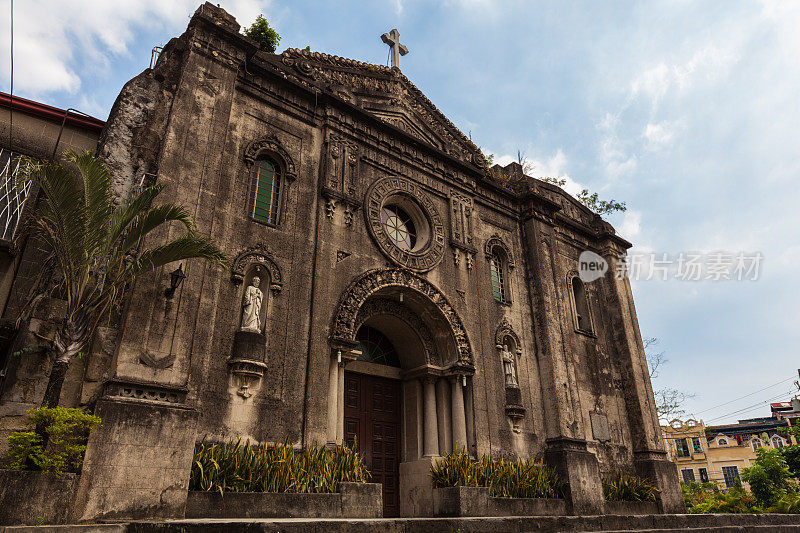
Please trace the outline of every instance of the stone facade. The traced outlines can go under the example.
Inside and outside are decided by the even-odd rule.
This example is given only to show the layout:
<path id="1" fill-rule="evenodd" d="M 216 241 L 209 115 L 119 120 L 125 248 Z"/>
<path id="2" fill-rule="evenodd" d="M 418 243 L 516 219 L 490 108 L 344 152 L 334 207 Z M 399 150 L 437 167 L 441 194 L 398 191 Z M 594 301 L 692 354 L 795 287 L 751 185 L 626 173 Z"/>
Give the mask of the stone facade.
<path id="1" fill-rule="evenodd" d="M 188 207 L 195 214 L 198 232 L 211 235 L 232 259 L 230 269 L 191 260 L 183 265 L 187 278 L 171 297 L 164 296 L 175 264 L 136 281 L 123 306 L 93 350 L 114 353 L 99 407 L 111 416 L 90 444 L 75 519 L 182 513 L 188 476 L 187 454 L 196 440 L 241 437 L 261 442 L 331 443 L 367 434 L 368 461 L 373 461 L 381 445 L 385 506 L 397 498 L 400 515 L 432 514 L 428 466 L 439 454 L 463 448 L 471 453 L 546 458 L 570 484 L 569 513 L 598 513 L 603 507 L 600 474 L 620 469 L 651 477 L 662 492 L 662 512 L 683 509 L 674 466 L 666 460 L 629 283 L 609 275 L 585 285 L 577 278 L 578 254 L 588 249 L 608 260 L 611 271 L 629 246 L 609 225 L 556 186 L 525 176 L 517 164 L 487 170 L 482 154 L 399 70 L 292 48 L 277 56 L 258 50 L 228 13 L 207 2 L 196 11 L 185 34 L 168 42 L 155 65 L 127 83 L 114 105 L 99 148 L 115 174 L 121 196 L 148 179 L 167 184 L 163 196 Z M 242 327 L 244 293 L 258 276 L 262 293 L 258 330 Z M 148 487 L 115 472 L 147 464 Z M 370 375 L 362 412 L 351 375 Z M 376 348 L 389 364 L 376 364 Z"/>

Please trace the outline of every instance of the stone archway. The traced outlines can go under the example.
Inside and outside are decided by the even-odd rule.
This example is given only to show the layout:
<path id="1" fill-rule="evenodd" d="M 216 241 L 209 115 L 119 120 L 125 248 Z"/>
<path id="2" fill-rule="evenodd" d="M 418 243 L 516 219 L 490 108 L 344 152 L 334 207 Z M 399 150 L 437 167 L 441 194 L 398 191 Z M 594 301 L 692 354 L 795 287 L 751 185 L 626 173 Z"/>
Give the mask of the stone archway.
<path id="1" fill-rule="evenodd" d="M 397 468 L 399 483 L 399 509 L 401 515 L 429 514 L 430 496 L 429 467 L 432 460 L 444 453 L 465 448 L 472 452 L 475 443 L 472 380 L 474 369 L 472 350 L 462 321 L 444 294 L 430 282 L 408 270 L 391 268 L 369 271 L 355 278 L 342 294 L 332 322 L 329 397 L 338 399 L 328 405 L 328 442 L 339 442 L 352 432 L 344 427 L 344 411 L 349 408 L 348 425 L 354 425 L 352 406 L 351 389 L 370 387 L 374 379 L 390 379 L 401 386 L 399 395 L 402 459 Z M 388 369 L 368 364 L 360 358 L 358 332 L 363 327 L 375 328 L 396 346 L 399 367 Z M 371 412 L 362 410 L 360 420 L 370 425 Z M 376 412 L 375 423 L 384 423 Z M 372 453 L 365 447 L 365 454 Z"/>
<path id="2" fill-rule="evenodd" d="M 451 362 L 469 373 L 474 372 L 474 359 L 470 343 L 462 321 L 449 301 L 441 291 L 425 279 L 407 270 L 406 269 L 380 269 L 368 271 L 356 278 L 343 293 L 333 320 L 331 340 L 333 346 L 345 347 L 354 345 L 359 311 L 369 298 L 377 294 L 400 290 L 419 295 L 421 303 L 430 309 L 430 314 L 446 323 L 452 344 L 447 351 L 452 353 L 440 353 L 444 362 Z"/>

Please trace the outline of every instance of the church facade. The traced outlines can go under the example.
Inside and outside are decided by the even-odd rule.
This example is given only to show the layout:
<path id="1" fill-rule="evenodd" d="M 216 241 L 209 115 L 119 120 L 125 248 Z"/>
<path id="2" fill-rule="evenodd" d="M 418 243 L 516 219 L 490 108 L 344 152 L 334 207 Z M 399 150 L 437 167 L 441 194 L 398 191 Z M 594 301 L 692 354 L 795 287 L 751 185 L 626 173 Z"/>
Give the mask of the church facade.
<path id="1" fill-rule="evenodd" d="M 207 3 L 196 11 L 186 32 L 165 46 L 156 64 L 126 84 L 112 110 L 99 145 L 121 195 L 146 182 L 166 183 L 164 195 L 194 212 L 198 232 L 211 235 L 232 260 L 228 268 L 190 261 L 180 266 L 186 279 L 169 292 L 172 267 L 138 280 L 108 326 L 101 328 L 81 371 L 103 375 L 102 379 L 72 378 L 83 385 L 65 388 L 65 404 L 93 404 L 104 425 L 92 435 L 80 481 L 76 519 L 123 517 L 148 509 L 151 515 L 171 516 L 181 513 L 195 441 L 240 438 L 266 443 L 289 439 L 298 445 L 356 440 L 383 491 L 385 515 L 422 516 L 431 514 L 430 463 L 442 454 L 463 449 L 473 455 L 544 457 L 570 485 L 570 512 L 595 514 L 603 510 L 601 475 L 619 470 L 650 477 L 659 488 L 663 512 L 683 510 L 675 467 L 666 459 L 630 286 L 612 274 L 630 244 L 616 235 L 612 227 L 556 186 L 525 176 L 517 164 L 489 169 L 481 152 L 397 69 L 292 48 L 278 55 L 261 52 L 224 10 Z M 580 280 L 577 257 L 590 250 L 608 261 L 610 272 L 591 283 Z"/>

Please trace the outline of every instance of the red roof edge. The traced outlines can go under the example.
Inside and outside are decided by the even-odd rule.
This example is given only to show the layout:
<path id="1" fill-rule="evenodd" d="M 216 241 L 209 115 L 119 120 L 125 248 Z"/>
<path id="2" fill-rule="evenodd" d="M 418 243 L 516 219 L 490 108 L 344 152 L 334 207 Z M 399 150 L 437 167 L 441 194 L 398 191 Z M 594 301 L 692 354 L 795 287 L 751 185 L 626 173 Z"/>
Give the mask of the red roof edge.
<path id="1" fill-rule="evenodd" d="M 45 104 L 16 96 L 13 96 L 13 110 L 17 110 L 60 123 L 66 118 L 65 124 L 85 129 L 95 133 L 100 134 L 106 122 L 90 116 L 82 115 Z M 12 97 L 8 93 L 0 92 L 0 107 L 12 109 Z"/>

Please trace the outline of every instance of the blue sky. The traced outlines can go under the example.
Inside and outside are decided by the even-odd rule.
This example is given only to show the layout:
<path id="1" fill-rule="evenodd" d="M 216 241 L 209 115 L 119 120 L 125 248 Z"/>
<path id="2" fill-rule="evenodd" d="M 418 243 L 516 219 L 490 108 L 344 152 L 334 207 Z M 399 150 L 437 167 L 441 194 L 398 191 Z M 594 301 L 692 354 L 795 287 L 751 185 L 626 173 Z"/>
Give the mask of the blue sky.
<path id="1" fill-rule="evenodd" d="M 795 267 L 800 261 L 800 196 L 796 184 L 800 169 L 797 129 L 800 115 L 800 2 L 693 2 L 686 0 L 639 2 L 522 2 L 483 0 L 324 2 L 229 0 L 220 4 L 246 25 L 263 12 L 283 37 L 279 49 L 301 47 L 385 65 L 388 53 L 378 36 L 396 26 L 411 53 L 401 60 L 402 71 L 464 132 L 503 163 L 522 150 L 535 166 L 533 175 L 564 177 L 571 193 L 584 187 L 628 203 L 628 212 L 609 217 L 622 235 L 635 243 L 635 253 L 727 252 L 763 253 L 758 281 L 694 281 L 641 279 L 633 283 L 642 334 L 661 339 L 658 348 L 669 360 L 654 384 L 696 393 L 686 406 L 710 424 L 770 414 L 765 400 L 788 398 L 797 374 L 800 331 Z M 73 107 L 105 119 L 122 84 L 148 66 L 151 48 L 182 32 L 200 0 L 136 1 L 75 0 L 67 10 L 58 0 L 18 0 L 15 9 L 15 94 L 63 107 Z M 0 85 L 9 91 L 8 0 L 0 0 Z M 721 407 L 717 406 L 783 380 L 778 386 Z"/>

